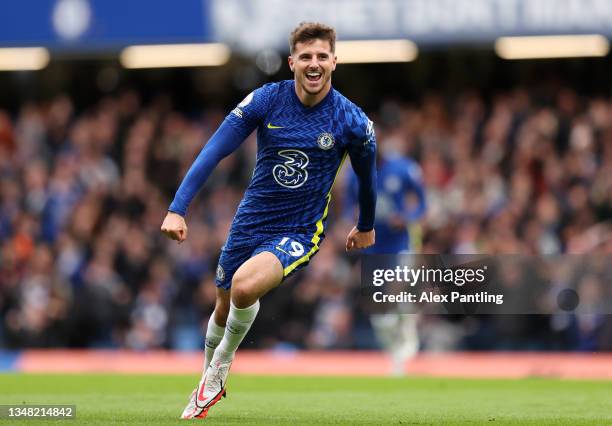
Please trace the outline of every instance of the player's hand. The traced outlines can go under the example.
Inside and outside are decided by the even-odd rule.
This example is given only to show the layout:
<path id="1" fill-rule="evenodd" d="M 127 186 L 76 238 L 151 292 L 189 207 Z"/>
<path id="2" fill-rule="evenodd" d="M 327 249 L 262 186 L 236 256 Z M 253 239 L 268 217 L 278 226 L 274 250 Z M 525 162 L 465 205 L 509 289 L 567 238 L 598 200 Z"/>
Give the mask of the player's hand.
<path id="1" fill-rule="evenodd" d="M 179 244 L 186 240 L 188 228 L 184 219 L 181 215 L 173 212 L 168 212 L 161 226 L 161 232 L 169 238 L 178 241 Z"/>
<path id="2" fill-rule="evenodd" d="M 364 232 L 359 231 L 356 227 L 354 227 L 349 233 L 347 237 L 346 246 L 346 251 L 349 251 L 353 249 L 361 249 L 369 247 L 375 243 L 375 233 L 374 229 L 370 231 Z"/>

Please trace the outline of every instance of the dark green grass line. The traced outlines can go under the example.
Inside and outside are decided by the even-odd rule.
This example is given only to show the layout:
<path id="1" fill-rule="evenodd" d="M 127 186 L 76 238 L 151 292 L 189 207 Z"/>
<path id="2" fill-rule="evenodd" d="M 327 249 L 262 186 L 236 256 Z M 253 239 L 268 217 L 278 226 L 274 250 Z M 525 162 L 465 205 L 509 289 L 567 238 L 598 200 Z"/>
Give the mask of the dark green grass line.
<path id="1" fill-rule="evenodd" d="M 451 424 L 526 424 L 541 425 L 612 424 L 612 383 L 604 381 L 577 381 L 546 379 L 504 380 L 475 380 L 416 378 L 276 377 L 243 376 L 230 376 L 228 387 L 229 396 L 212 409 L 206 424 L 217 425 L 319 425 L 398 424 L 406 425 Z M 0 404 L 77 404 L 77 420 L 67 424 L 185 424 L 178 419 L 198 376 L 135 375 L 38 375 L 0 374 Z M 1 424 L 64 424 L 57 421 L 26 420 L 17 422 L 2 419 Z"/>

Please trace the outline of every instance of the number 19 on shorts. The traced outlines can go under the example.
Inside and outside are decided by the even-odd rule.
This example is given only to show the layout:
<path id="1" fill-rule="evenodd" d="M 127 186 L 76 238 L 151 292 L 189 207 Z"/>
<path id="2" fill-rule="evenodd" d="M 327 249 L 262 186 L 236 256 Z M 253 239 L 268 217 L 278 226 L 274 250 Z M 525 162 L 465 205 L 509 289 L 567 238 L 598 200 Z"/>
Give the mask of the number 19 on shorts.
<path id="1" fill-rule="evenodd" d="M 292 240 L 288 237 L 284 237 L 278 244 L 276 248 L 295 257 L 301 257 L 304 253 L 304 248 L 302 244 L 296 241 Z M 287 243 L 290 241 L 289 245 Z"/>

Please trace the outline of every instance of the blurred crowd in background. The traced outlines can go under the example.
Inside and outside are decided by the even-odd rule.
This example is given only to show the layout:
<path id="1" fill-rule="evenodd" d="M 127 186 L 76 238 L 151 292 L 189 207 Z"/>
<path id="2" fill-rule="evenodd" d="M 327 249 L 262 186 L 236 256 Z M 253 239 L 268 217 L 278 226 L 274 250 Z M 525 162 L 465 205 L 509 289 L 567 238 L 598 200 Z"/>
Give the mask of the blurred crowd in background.
<path id="1" fill-rule="evenodd" d="M 160 96 L 145 104 L 138 92 L 126 90 L 77 111 L 69 95 L 58 96 L 48 102 L 23 103 L 17 112 L 0 111 L 0 347 L 117 347 L 141 350 L 152 348 L 197 349 L 203 346 L 202 331 L 214 307 L 216 261 L 255 161 L 256 139 L 252 134 L 236 153 L 221 162 L 188 211 L 189 239 L 180 245 L 163 237 L 158 229 L 182 176 L 231 107 L 186 113 L 174 109 L 171 97 Z M 605 98 L 583 97 L 566 87 L 544 100 L 525 87 L 497 93 L 486 99 L 476 91 L 466 91 L 450 99 L 433 92 L 412 103 L 388 99 L 376 110 L 367 112 L 375 122 L 380 151 L 410 156 L 421 164 L 427 195 L 427 217 L 411 227 L 414 248 L 425 253 L 611 254 L 612 250 L 612 100 Z M 367 314 L 359 303 L 359 268 L 357 256 L 344 253 L 345 238 L 352 225 L 342 220 L 344 181 L 341 177 L 335 186 L 325 243 L 310 265 L 263 299 L 261 312 L 244 345 L 251 348 L 303 349 L 378 348 Z M 419 323 L 423 350 L 453 350 L 457 349 L 612 350 L 612 319 L 600 314 L 559 314 L 532 316 L 422 316 Z M 610 270 L 603 270 L 605 276 L 587 275 L 600 295 L 608 291 Z"/>

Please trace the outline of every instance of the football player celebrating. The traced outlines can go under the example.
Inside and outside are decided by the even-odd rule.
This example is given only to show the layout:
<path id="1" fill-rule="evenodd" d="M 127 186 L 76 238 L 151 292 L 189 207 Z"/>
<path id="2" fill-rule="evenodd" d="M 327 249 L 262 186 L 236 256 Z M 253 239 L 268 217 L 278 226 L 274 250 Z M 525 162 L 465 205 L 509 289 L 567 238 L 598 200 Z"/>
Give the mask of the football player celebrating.
<path id="1" fill-rule="evenodd" d="M 259 309 L 259 299 L 298 269 L 306 266 L 319 249 L 323 240 L 332 186 L 347 154 L 359 181 L 358 197 L 360 210 L 358 222 L 347 236 L 346 250 L 367 248 L 375 242 L 374 227 L 376 196 L 376 145 L 373 124 L 360 109 L 332 87 L 331 77 L 336 65 L 334 29 L 318 23 L 301 23 L 291 34 L 289 64 L 295 79 L 265 85 L 248 95 L 227 117 L 199 154 L 183 180 L 163 222 L 161 232 L 180 243 L 187 238 L 188 229 L 184 219 L 188 205 L 219 161 L 234 151 L 253 130 L 257 129 L 257 159 L 253 176 L 235 215 L 227 240 L 222 250 L 216 274 L 217 296 L 215 309 L 209 321 L 205 343 L 205 370 L 183 413 L 182 418 L 204 418 L 211 407 L 224 395 L 229 370 L 236 351 L 254 321 Z"/>

